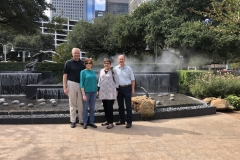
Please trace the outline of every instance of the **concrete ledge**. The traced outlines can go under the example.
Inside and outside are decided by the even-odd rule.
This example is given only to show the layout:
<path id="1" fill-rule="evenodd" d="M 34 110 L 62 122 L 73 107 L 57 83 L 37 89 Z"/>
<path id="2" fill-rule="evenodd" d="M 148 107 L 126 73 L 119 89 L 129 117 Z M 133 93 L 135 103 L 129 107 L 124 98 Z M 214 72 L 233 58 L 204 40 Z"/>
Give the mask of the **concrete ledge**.
<path id="1" fill-rule="evenodd" d="M 70 123 L 69 112 L 70 111 L 45 111 L 47 112 L 41 111 L 32 111 L 26 112 L 20 111 L 22 112 L 0 112 L 0 124 L 61 124 Z M 209 107 L 207 108 L 185 110 L 166 112 L 155 112 L 155 114 L 152 118 L 144 119 L 142 118 L 141 114 L 137 113 L 133 113 L 133 121 L 151 120 L 177 118 L 190 117 L 208 115 L 212 114 L 216 114 L 216 107 Z M 100 123 L 105 121 L 105 115 L 102 113 L 96 113 L 95 116 L 95 121 L 96 123 Z M 113 118 L 115 123 L 119 120 L 118 114 L 114 113 L 114 114 Z"/>

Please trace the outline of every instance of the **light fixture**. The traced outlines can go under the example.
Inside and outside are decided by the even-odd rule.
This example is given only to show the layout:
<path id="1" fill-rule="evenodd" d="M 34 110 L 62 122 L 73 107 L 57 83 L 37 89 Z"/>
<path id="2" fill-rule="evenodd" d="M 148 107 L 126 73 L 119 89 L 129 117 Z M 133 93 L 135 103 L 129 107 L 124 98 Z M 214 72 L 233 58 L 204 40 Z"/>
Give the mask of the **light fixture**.
<path id="1" fill-rule="evenodd" d="M 145 50 L 147 51 L 150 50 L 149 46 L 147 45 Z"/>
<path id="2" fill-rule="evenodd" d="M 28 52 L 28 57 L 31 57 L 29 50 Z"/>
<path id="3" fill-rule="evenodd" d="M 13 47 L 12 45 L 11 52 L 15 52 Z"/>

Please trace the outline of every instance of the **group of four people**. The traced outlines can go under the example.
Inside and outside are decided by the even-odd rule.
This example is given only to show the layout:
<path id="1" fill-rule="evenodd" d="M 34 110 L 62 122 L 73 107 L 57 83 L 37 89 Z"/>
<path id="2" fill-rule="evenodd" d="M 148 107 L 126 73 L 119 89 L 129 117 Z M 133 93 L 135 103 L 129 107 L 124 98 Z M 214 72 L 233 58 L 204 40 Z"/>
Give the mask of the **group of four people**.
<path id="1" fill-rule="evenodd" d="M 125 111 L 124 102 L 126 106 L 127 116 L 127 121 L 126 128 L 131 128 L 132 124 L 132 109 L 131 102 L 132 94 L 136 93 L 134 92 L 135 84 L 135 80 L 132 68 L 125 64 L 125 55 L 119 55 L 118 58 L 119 65 L 113 68 L 111 66 L 111 59 L 104 59 L 104 68 L 100 70 L 98 82 L 97 81 L 97 77 L 95 72 L 92 68 L 94 63 L 92 59 L 86 58 L 83 62 L 80 58 L 80 48 L 72 48 L 72 54 L 73 58 L 69 60 L 65 63 L 63 74 L 63 88 L 64 92 L 69 98 L 70 116 L 71 128 L 74 128 L 76 125 L 76 105 L 78 108 L 78 119 L 80 124 L 82 124 L 84 129 L 87 129 L 88 124 L 94 128 L 98 128 L 94 123 L 94 114 L 96 99 L 98 95 L 100 100 L 101 98 L 104 109 L 106 120 L 107 121 L 101 124 L 103 126 L 108 126 L 105 128 L 110 129 L 114 127 L 113 122 L 113 105 L 116 98 L 118 103 L 119 116 L 119 120 L 115 125 L 121 125 L 125 124 Z M 89 112 L 89 120 L 88 117 L 88 110 Z"/>

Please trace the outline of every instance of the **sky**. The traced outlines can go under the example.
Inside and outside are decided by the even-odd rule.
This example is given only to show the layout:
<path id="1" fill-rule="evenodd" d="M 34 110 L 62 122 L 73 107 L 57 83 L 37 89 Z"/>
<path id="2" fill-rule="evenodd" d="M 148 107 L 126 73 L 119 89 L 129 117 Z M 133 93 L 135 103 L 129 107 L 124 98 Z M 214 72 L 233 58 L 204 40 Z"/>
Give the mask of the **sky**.
<path id="1" fill-rule="evenodd" d="M 95 10 L 105 10 L 105 0 L 95 0 Z"/>

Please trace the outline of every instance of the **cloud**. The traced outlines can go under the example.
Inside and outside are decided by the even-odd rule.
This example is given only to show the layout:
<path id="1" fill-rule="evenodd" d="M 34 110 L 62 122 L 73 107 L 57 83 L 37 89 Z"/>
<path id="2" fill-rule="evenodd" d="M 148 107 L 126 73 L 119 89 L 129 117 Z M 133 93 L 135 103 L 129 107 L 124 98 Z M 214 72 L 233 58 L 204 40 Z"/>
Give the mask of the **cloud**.
<path id="1" fill-rule="evenodd" d="M 105 4 L 105 0 L 96 0 L 95 3 L 97 5 L 104 5 Z"/>

